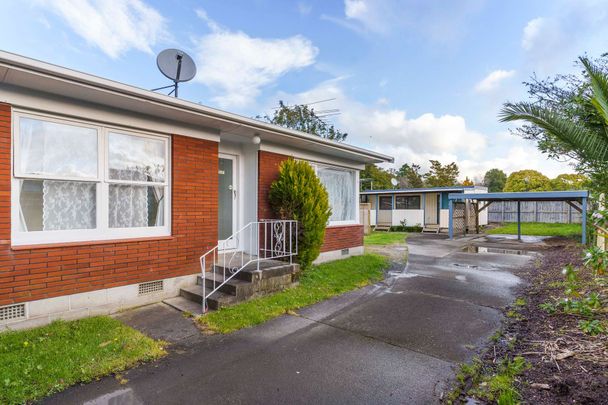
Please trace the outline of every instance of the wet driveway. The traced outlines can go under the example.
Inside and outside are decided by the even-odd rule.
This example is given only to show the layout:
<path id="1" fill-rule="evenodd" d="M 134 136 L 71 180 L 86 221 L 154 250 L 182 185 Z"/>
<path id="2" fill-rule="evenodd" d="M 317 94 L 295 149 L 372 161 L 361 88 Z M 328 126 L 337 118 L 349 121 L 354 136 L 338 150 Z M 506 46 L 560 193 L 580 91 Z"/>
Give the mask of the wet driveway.
<path id="1" fill-rule="evenodd" d="M 122 376 L 129 381 L 122 386 L 112 376 L 87 385 L 74 387 L 49 399 L 47 403 L 138 404 L 208 403 L 219 404 L 257 403 L 262 404 L 286 403 L 361 404 L 379 403 L 424 404 L 438 402 L 454 372 L 454 365 L 469 360 L 475 353 L 475 347 L 488 339 L 500 325 L 500 309 L 514 300 L 513 289 L 520 280 L 513 274 L 533 258 L 529 255 L 463 251 L 469 242 L 466 238 L 451 242 L 440 236 L 415 235 L 409 239 L 409 262 L 407 267 L 395 264 L 388 279 L 383 282 L 300 310 L 298 316 L 285 315 L 258 327 L 223 336 L 191 337 L 174 345 L 169 356 L 163 360 L 134 369 Z"/>

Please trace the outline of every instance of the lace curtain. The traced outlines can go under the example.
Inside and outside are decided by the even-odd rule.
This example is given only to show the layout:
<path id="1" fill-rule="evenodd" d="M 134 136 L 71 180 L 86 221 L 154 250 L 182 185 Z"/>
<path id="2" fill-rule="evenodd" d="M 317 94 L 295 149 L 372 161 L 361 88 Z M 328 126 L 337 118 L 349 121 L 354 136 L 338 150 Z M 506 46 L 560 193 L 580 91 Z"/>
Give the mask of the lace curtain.
<path id="1" fill-rule="evenodd" d="M 329 221 L 343 221 L 355 219 L 355 183 L 354 172 L 326 167 L 319 167 L 317 174 L 328 193 L 330 206 L 333 211 Z"/>
<path id="2" fill-rule="evenodd" d="M 109 227 L 114 228 L 143 227 L 148 226 L 148 186 L 120 185 L 111 185 L 109 189 Z"/>
<path id="3" fill-rule="evenodd" d="M 96 184 L 83 182 L 43 180 L 42 184 L 43 204 L 43 230 L 92 229 L 96 227 Z"/>

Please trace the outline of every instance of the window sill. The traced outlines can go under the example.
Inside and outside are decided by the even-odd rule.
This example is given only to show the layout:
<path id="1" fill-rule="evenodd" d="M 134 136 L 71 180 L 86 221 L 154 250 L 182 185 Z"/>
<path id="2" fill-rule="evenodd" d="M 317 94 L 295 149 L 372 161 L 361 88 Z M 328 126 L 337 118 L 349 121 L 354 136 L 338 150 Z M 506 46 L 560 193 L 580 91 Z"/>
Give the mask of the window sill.
<path id="1" fill-rule="evenodd" d="M 331 223 L 325 228 L 335 228 L 354 227 L 362 226 L 364 225 L 354 222 L 351 222 L 347 223 L 339 223 L 331 224 Z"/>
<path id="2" fill-rule="evenodd" d="M 67 242 L 49 243 L 39 244 L 21 245 L 11 246 L 11 250 L 15 251 L 56 248 L 71 247 L 77 247 L 108 244 L 131 243 L 157 241 L 167 241 L 174 240 L 175 236 L 157 236 L 134 238 L 111 239 L 105 240 L 78 241 L 76 242 Z"/>

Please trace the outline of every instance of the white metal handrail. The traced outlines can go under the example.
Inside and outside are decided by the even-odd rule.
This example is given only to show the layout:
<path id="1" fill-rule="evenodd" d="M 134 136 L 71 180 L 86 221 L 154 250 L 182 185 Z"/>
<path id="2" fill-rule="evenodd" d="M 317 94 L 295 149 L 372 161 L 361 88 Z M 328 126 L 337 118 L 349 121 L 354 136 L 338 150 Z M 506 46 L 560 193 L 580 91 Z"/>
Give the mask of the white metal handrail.
<path id="1" fill-rule="evenodd" d="M 278 220 L 270 219 L 249 223 L 200 257 L 203 286 L 203 313 L 208 311 L 207 299 L 251 263 L 256 263 L 256 269 L 260 270 L 260 261 L 284 258 L 288 258 L 290 265 L 293 261 L 293 257 L 298 255 L 298 222 L 294 220 Z M 207 270 L 211 271 L 213 278 L 212 288 L 207 293 Z M 218 273 L 219 266 L 223 272 Z M 226 248 L 226 246 L 234 246 L 234 248 Z M 217 280 L 221 274 L 221 280 Z"/>

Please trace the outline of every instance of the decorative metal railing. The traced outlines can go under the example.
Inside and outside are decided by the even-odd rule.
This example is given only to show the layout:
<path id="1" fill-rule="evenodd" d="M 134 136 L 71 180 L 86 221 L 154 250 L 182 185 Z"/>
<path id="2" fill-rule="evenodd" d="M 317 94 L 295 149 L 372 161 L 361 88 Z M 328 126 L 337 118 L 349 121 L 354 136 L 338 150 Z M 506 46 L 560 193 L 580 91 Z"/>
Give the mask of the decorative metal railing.
<path id="1" fill-rule="evenodd" d="M 260 270 L 260 262 L 265 260 L 282 259 L 288 259 L 290 264 L 298 253 L 298 222 L 294 220 L 264 220 L 249 223 L 200 257 L 204 293 L 203 300 L 203 313 L 207 312 L 208 308 L 207 302 L 208 298 L 239 273 L 248 266 L 254 264 L 256 269 Z M 207 284 L 208 279 L 213 282 Z"/>

